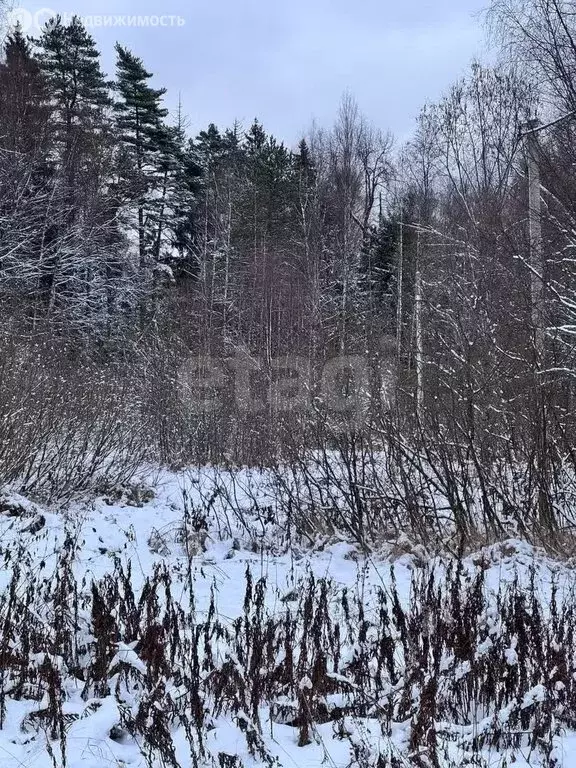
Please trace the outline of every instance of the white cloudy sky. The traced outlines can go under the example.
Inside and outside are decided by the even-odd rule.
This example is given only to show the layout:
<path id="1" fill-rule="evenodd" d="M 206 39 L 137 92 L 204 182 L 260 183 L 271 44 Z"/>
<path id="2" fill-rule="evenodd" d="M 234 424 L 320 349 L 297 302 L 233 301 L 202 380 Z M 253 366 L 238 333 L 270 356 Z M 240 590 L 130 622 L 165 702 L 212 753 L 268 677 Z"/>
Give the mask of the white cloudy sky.
<path id="1" fill-rule="evenodd" d="M 293 144 L 314 118 L 321 124 L 331 123 L 343 91 L 353 92 L 363 111 L 378 126 L 392 130 L 399 138 L 408 135 L 423 102 L 437 98 L 467 67 L 473 57 L 483 54 L 483 36 L 480 13 L 487 0 L 137 0 L 48 0 L 44 3 L 15 0 L 15 5 L 33 13 L 46 8 L 61 13 L 91 15 L 173 14 L 185 18 L 185 26 L 160 28 L 123 27 L 91 28 L 100 45 L 108 73 L 113 69 L 113 45 L 116 39 L 131 47 L 156 75 L 155 82 L 170 89 L 169 107 L 176 105 L 179 92 L 193 131 L 199 130 L 212 121 L 224 127 L 238 119 L 248 124 L 257 115 L 271 132 Z"/>

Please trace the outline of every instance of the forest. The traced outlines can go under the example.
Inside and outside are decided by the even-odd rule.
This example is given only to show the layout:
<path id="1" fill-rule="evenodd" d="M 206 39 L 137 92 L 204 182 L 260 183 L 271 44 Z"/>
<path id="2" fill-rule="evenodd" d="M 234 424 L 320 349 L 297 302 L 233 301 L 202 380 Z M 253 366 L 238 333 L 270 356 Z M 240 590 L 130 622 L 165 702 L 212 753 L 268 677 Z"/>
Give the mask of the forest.
<path id="1" fill-rule="evenodd" d="M 370 517 L 438 530 L 442 516 L 430 498 L 442 493 L 462 539 L 474 528 L 500 535 L 509 523 L 529 536 L 561 539 L 570 526 L 575 450 L 573 437 L 575 297 L 573 154 L 576 56 L 570 3 L 500 1 L 487 12 L 484 23 L 500 56 L 490 67 L 478 62 L 437 102 L 423 106 L 414 136 L 402 147 L 386 131 L 368 124 L 351 94 L 344 94 L 333 127 L 313 127 L 290 149 L 255 119 L 251 126 L 207 127 L 192 138 L 184 104 L 171 116 L 142 59 L 119 43 L 113 80 L 102 71 L 97 45 L 78 17 L 49 21 L 38 39 L 27 38 L 18 27 L 8 32 L 0 75 L 0 299 L 3 313 L 0 476 L 30 492 L 54 498 L 122 476 L 144 460 L 175 466 L 193 462 L 262 466 L 316 461 L 328 452 L 347 466 L 349 504 L 358 536 Z M 371 468 L 375 454 L 385 456 L 386 472 L 399 487 L 391 494 Z M 421 501 L 429 509 L 424 522 L 417 510 Z"/>

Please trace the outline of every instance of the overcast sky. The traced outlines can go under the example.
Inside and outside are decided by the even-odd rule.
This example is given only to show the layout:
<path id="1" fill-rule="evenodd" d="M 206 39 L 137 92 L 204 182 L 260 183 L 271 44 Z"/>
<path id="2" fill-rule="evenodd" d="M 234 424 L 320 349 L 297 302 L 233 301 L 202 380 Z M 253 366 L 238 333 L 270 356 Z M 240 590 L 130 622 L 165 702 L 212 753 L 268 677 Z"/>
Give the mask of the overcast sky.
<path id="1" fill-rule="evenodd" d="M 351 91 L 369 120 L 402 138 L 408 136 L 423 102 L 438 98 L 454 80 L 464 73 L 473 57 L 483 54 L 483 35 L 479 13 L 487 0 L 138 0 L 49 0 L 37 3 L 15 0 L 15 5 L 33 14 L 42 9 L 88 17 L 92 15 L 172 15 L 184 18 L 184 26 L 146 27 L 113 26 L 90 29 L 101 47 L 107 72 L 113 74 L 113 44 L 118 39 L 136 52 L 155 75 L 155 83 L 169 88 L 168 107 L 176 106 L 179 92 L 194 134 L 212 121 L 225 128 L 237 119 L 248 125 L 256 115 L 278 137 L 292 145 L 314 119 L 324 126 L 332 123 L 342 92 Z"/>

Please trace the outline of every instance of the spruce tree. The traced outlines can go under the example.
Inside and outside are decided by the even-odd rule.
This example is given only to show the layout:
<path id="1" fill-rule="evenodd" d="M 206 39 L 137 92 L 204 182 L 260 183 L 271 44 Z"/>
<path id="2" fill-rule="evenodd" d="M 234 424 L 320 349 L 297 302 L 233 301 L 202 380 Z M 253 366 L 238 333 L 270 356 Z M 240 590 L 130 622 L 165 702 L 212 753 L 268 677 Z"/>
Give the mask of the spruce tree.
<path id="1" fill-rule="evenodd" d="M 55 222 L 59 216 L 53 205 L 57 206 L 58 198 L 55 181 L 56 168 L 52 157 L 49 126 L 52 108 L 49 102 L 49 92 L 30 44 L 18 26 L 7 36 L 4 46 L 4 61 L 0 66 L 0 114 L 1 118 L 0 143 L 0 282 L 2 290 L 9 285 L 10 293 L 18 297 L 19 304 L 34 314 L 37 301 L 42 295 L 42 262 L 50 260 L 53 249 L 57 247 Z"/>
<path id="2" fill-rule="evenodd" d="M 46 83 L 40 71 L 39 64 L 32 52 L 30 43 L 26 39 L 19 24 L 7 37 L 4 48 L 5 60 L 0 66 L 0 113 L 2 117 L 2 129 L 0 137 L 1 146 L 16 152 L 40 152 L 45 153 L 47 146 L 47 126 L 51 110 L 49 105 Z"/>
<path id="3" fill-rule="evenodd" d="M 172 177 L 172 188 L 171 203 L 172 215 L 168 223 L 171 233 L 172 254 L 170 258 L 179 271 L 189 275 L 196 270 L 194 263 L 194 249 L 197 232 L 196 209 L 197 201 L 200 195 L 202 170 L 200 166 L 197 151 L 193 141 L 187 138 L 182 126 L 178 125 L 174 130 L 174 141 L 176 150 L 174 167 Z"/>
<path id="4" fill-rule="evenodd" d="M 293 157 L 289 150 L 272 136 L 267 135 L 260 123 L 256 119 L 245 137 L 248 203 L 252 208 L 252 221 L 255 227 L 253 236 L 266 240 L 271 237 L 282 238 L 286 231 L 291 226 L 290 203 L 294 190 L 295 178 Z"/>
<path id="5" fill-rule="evenodd" d="M 156 262 L 162 261 L 180 267 L 179 261 L 189 261 L 193 245 L 194 227 L 194 210 L 200 172 L 193 144 L 187 141 L 182 125 L 176 126 L 163 126 L 158 135 L 158 179 L 156 199 L 150 201 L 149 212 L 150 227 L 154 232 L 153 257 Z"/>
<path id="6" fill-rule="evenodd" d="M 316 178 L 316 170 L 314 162 L 306 140 L 302 139 L 299 143 L 298 151 L 294 156 L 294 162 L 299 181 L 300 189 L 305 189 L 312 186 Z"/>

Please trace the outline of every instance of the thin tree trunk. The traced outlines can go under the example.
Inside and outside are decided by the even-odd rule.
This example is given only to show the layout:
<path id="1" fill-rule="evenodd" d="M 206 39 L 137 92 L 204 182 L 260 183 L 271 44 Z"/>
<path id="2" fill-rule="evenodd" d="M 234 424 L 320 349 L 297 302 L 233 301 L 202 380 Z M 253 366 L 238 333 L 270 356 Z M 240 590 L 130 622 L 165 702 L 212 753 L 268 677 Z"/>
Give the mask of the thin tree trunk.
<path id="1" fill-rule="evenodd" d="M 397 275 L 397 296 L 396 329 L 396 346 L 397 368 L 397 376 L 399 376 L 401 365 L 402 335 L 403 296 L 403 269 L 404 247 L 404 239 L 403 222 L 401 219 L 399 227 L 400 236 L 399 241 L 398 266 Z"/>
<path id="2" fill-rule="evenodd" d="M 422 320 L 422 282 L 420 264 L 420 230 L 417 234 L 416 255 L 415 290 L 415 335 L 416 353 L 415 357 L 416 367 L 416 415 L 420 423 L 423 414 L 424 394 L 423 384 L 424 370 L 424 356 L 423 343 Z"/>

